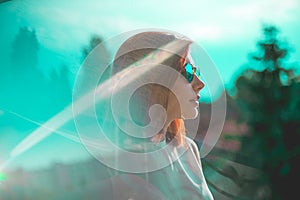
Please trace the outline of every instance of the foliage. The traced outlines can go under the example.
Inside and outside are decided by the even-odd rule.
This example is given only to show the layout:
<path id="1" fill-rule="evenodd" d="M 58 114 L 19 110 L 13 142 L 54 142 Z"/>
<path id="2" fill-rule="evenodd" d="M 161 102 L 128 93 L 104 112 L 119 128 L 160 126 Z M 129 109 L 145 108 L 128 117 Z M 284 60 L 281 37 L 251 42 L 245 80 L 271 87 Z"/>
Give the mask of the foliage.
<path id="1" fill-rule="evenodd" d="M 287 45 L 280 42 L 277 35 L 279 31 L 275 26 L 264 26 L 263 31 L 265 38 L 257 43 L 259 51 L 252 55 L 249 63 L 256 66 L 249 66 L 249 69 L 244 71 L 237 79 L 235 83 L 236 90 L 235 99 L 236 104 L 240 110 L 242 118 L 241 120 L 246 122 L 249 127 L 249 135 L 243 138 L 242 143 L 241 154 L 246 155 L 252 159 L 248 161 L 250 166 L 257 167 L 263 170 L 269 178 L 273 193 L 273 199 L 279 199 L 286 198 L 286 190 L 292 190 L 293 186 L 288 188 L 287 184 L 282 181 L 291 181 L 295 179 L 296 170 L 299 165 L 297 159 L 299 162 L 300 144 L 300 113 L 298 112 L 300 108 L 300 83 L 294 73 L 296 69 L 288 69 L 284 67 L 284 62 L 288 53 L 288 49 L 283 47 Z"/>
<path id="2" fill-rule="evenodd" d="M 89 43 L 89 45 L 87 46 L 82 48 L 82 56 L 83 60 L 87 57 L 92 50 L 98 46 L 96 45 L 99 45 L 103 40 L 100 36 L 96 35 L 92 35 L 94 36 L 91 36 Z"/>
<path id="3" fill-rule="evenodd" d="M 35 121 L 42 122 L 47 120 L 63 109 L 67 104 L 71 103 L 71 90 L 68 78 L 68 71 L 65 66 L 60 68 L 57 73 L 54 69 L 48 80 L 43 70 L 39 65 L 39 50 L 40 44 L 34 30 L 22 26 L 18 31 L 12 44 L 11 61 L 8 65 L 3 65 L 4 69 L 0 75 L 0 110 L 4 109 L 4 110 L 16 113 L 20 115 L 31 119 Z M 1 119 L 0 125 L 9 126 L 13 125 L 15 128 L 22 129 L 32 129 L 33 124 L 12 116 L 7 112 Z"/>
<path id="4" fill-rule="evenodd" d="M 21 27 L 23 28 L 20 28 L 18 33 L 16 36 L 14 41 L 12 45 L 13 49 L 11 57 L 12 63 L 11 67 L 16 71 L 21 71 L 25 70 L 29 68 L 35 68 L 37 67 L 38 57 L 39 44 L 36 35 L 35 30 L 32 30 L 26 27 Z"/>

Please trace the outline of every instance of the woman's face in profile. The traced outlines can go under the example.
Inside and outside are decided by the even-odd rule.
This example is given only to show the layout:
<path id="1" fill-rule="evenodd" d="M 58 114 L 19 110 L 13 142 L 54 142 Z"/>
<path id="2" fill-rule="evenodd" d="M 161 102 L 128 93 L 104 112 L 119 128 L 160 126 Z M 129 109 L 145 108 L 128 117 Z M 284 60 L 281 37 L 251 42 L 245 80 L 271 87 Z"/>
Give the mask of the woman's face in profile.
<path id="1" fill-rule="evenodd" d="M 196 70 L 195 66 L 190 54 L 188 54 L 188 55 L 182 64 L 183 71 L 182 76 L 178 76 L 177 80 L 176 80 L 172 89 L 176 95 L 178 100 L 180 104 L 181 112 L 181 117 L 184 119 L 193 119 L 197 117 L 198 113 L 199 102 L 198 101 L 200 97 L 199 94 L 200 90 L 204 87 L 204 84 L 200 79 L 198 72 L 193 74 L 193 73 L 194 72 L 190 70 Z"/>

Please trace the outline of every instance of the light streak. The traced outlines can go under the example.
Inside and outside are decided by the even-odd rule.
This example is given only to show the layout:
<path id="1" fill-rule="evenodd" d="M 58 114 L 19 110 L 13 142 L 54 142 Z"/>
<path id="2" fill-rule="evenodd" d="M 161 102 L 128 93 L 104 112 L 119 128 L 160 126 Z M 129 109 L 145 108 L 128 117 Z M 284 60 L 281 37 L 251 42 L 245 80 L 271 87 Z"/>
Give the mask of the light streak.
<path id="1" fill-rule="evenodd" d="M 71 103 L 66 107 L 61 112 L 54 116 L 35 130 L 31 133 L 23 140 L 10 152 L 10 156 L 14 157 L 19 155 L 26 151 L 47 137 L 54 132 L 57 132 L 58 129 L 76 116 L 80 114 L 85 110 L 92 106 L 93 101 L 90 100 L 94 98 L 95 91 L 97 95 L 96 102 L 100 100 L 108 97 L 111 92 L 115 89 L 114 86 L 119 83 L 120 78 L 135 68 L 134 63 L 128 67 L 114 75 L 111 79 L 105 81 L 101 84 L 97 86 L 96 91 L 92 89 L 91 91 L 84 95 L 75 102 Z M 178 44 L 175 40 L 166 45 L 163 49 L 170 49 L 174 52 L 178 52 L 186 44 Z M 131 77 L 127 79 L 127 81 L 122 83 L 122 87 L 118 87 L 118 90 L 122 90 L 125 86 L 133 81 L 138 77 L 141 76 L 141 73 L 131 73 Z M 172 55 L 171 53 L 163 53 L 159 58 L 156 63 L 162 63 Z M 76 113 L 72 112 L 72 107 L 75 104 L 77 108 L 81 108 Z M 144 59 L 150 59 L 155 52 L 151 52 L 153 53 L 148 54 Z M 74 137 L 67 136 L 69 139 L 78 141 Z M 150 67 L 143 71 L 144 74 L 152 68 Z M 61 134 L 63 136 L 67 135 Z M 93 145 L 95 143 L 90 143 Z M 152 67 L 155 67 L 154 64 Z"/>
<path id="2" fill-rule="evenodd" d="M 90 146 L 97 147 L 97 148 L 102 147 L 101 149 L 104 150 L 106 146 L 102 144 L 102 145 L 94 141 L 88 140 L 90 139 L 84 138 L 85 137 L 80 138 L 74 135 L 75 133 L 66 133 L 66 131 L 54 130 L 53 128 L 45 126 L 45 125 L 33 120 L 26 117 L 15 112 L 11 111 L 6 111 L 26 121 L 30 122 L 39 126 L 42 128 L 52 131 L 52 132 L 60 135 L 70 140 L 75 142 L 80 143 L 84 142 L 86 144 Z"/>

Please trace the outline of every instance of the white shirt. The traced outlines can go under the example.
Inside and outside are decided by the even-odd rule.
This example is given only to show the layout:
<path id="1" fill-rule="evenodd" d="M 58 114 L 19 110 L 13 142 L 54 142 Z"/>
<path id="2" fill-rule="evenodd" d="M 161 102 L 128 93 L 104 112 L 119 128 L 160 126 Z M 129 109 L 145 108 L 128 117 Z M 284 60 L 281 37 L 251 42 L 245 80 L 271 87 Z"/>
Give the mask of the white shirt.
<path id="1" fill-rule="evenodd" d="M 159 160 L 159 163 L 163 159 L 169 160 L 169 165 L 163 168 L 151 172 L 139 173 L 131 173 L 119 172 L 114 176 L 104 181 L 103 184 L 106 184 L 106 190 L 109 194 L 110 198 L 118 200 L 169 200 L 167 199 L 176 200 L 213 200 L 213 197 L 207 185 L 202 169 L 199 157 L 197 146 L 193 140 L 186 138 L 187 144 L 187 148 L 181 147 L 173 147 L 167 156 L 160 156 L 149 160 L 149 162 L 153 162 L 153 160 Z M 141 162 L 139 163 L 127 163 L 134 165 L 147 165 L 147 162 Z M 121 154 L 119 159 L 122 159 Z"/>

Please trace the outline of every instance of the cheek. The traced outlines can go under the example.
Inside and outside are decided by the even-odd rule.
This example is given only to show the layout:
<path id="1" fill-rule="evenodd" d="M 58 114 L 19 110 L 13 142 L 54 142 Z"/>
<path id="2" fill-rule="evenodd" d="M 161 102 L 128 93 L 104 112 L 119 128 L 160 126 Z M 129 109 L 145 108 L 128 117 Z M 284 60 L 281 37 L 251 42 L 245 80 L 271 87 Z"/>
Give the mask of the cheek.
<path id="1" fill-rule="evenodd" d="M 183 119 L 193 119 L 198 115 L 198 111 L 197 106 L 193 105 L 190 101 L 191 99 L 195 98 L 195 93 L 192 87 L 184 78 L 178 77 L 178 78 L 174 84 L 172 90 L 176 96 L 179 102 L 181 109 L 181 114 Z"/>
<path id="2" fill-rule="evenodd" d="M 191 87 L 187 82 L 180 77 L 178 77 L 174 84 L 172 88 L 172 90 L 176 96 L 180 104 L 184 104 L 186 100 L 188 97 L 188 91 L 187 93 L 189 86 Z"/>
<path id="3" fill-rule="evenodd" d="M 180 77 L 179 76 L 174 85 L 172 89 L 172 90 L 176 96 L 177 99 L 180 105 L 182 114 L 185 115 L 190 112 L 192 112 L 194 111 L 190 109 L 193 109 L 190 100 L 193 99 L 194 93 L 191 84 L 188 83 L 184 78 Z"/>

